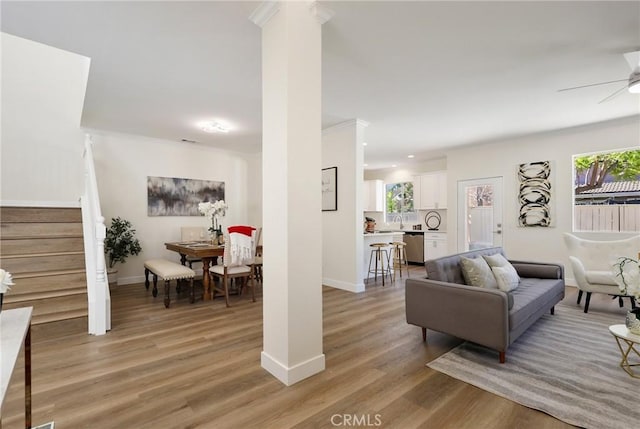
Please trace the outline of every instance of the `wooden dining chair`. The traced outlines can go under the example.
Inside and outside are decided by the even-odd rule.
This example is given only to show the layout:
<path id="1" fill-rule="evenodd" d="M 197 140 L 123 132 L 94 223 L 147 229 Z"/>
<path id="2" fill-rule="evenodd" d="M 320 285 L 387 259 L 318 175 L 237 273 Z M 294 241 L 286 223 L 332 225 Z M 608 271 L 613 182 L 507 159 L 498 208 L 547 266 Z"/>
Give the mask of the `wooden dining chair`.
<path id="1" fill-rule="evenodd" d="M 256 231 L 255 227 L 238 225 L 228 227 L 224 234 L 225 243 L 223 261 L 222 265 L 213 265 L 209 270 L 213 294 L 212 299 L 215 299 L 216 293 L 224 293 L 226 306 L 230 308 L 229 299 L 229 281 L 232 279 L 239 279 L 243 282 L 239 289 L 239 296 L 245 287 L 250 287 L 252 291 L 252 299 L 255 303 L 255 281 L 252 277 L 256 246 Z M 221 280 L 220 285 L 215 285 L 215 277 Z"/>
<path id="2" fill-rule="evenodd" d="M 208 235 L 205 227 L 181 227 L 181 242 L 196 241 L 201 241 L 205 240 Z M 193 263 L 202 262 L 201 258 L 185 255 L 181 256 L 181 262 L 184 266 L 185 262 L 189 264 L 189 268 L 193 269 L 192 268 Z"/>

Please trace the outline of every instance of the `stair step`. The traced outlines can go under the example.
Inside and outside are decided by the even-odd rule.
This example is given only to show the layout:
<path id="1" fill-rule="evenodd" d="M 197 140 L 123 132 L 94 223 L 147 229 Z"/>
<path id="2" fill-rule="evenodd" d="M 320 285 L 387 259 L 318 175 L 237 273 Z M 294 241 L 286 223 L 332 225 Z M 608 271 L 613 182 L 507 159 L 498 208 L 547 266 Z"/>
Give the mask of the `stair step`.
<path id="1" fill-rule="evenodd" d="M 5 223 L 11 222 L 14 223 L 34 223 L 45 222 L 53 223 L 62 222 L 82 222 L 81 208 L 56 208 L 34 207 L 0 207 L 0 222 Z"/>
<path id="2" fill-rule="evenodd" d="M 48 323 L 57 322 L 84 317 L 85 319 L 88 315 L 88 311 L 86 310 L 74 310 L 51 314 L 35 315 L 32 318 L 32 325 L 39 325 Z"/>
<path id="3" fill-rule="evenodd" d="M 83 237 L 82 223 L 71 222 L 49 223 L 8 223 L 4 220 L 0 225 L 0 234 L 3 239 L 23 239 L 30 238 Z"/>
<path id="4" fill-rule="evenodd" d="M 84 252 L 84 241 L 82 236 L 76 237 L 32 238 L 14 238 L 8 239 L 3 236 L 0 245 L 0 255 L 4 256 L 25 254 L 36 251 L 40 253 L 69 252 L 77 251 Z"/>
<path id="5" fill-rule="evenodd" d="M 53 290 L 46 290 L 35 292 L 26 292 L 21 288 L 13 288 L 4 295 L 4 302 L 8 304 L 19 303 L 44 299 L 75 295 L 87 295 L 87 289 L 86 284 L 73 288 Z"/>
<path id="6" fill-rule="evenodd" d="M 84 255 L 84 251 L 65 251 L 63 252 L 58 252 L 36 253 L 18 254 L 10 255 L 2 254 L 1 259 L 10 260 L 16 259 L 31 258 L 39 258 L 53 256 L 76 255 Z"/>
<path id="7" fill-rule="evenodd" d="M 5 270 L 14 274 L 29 272 L 40 272 L 54 270 L 65 270 L 82 269 L 86 266 L 83 252 L 71 252 L 73 253 L 54 254 L 41 256 L 37 255 L 20 257 L 4 257 L 0 258 L 0 264 Z"/>
<path id="8" fill-rule="evenodd" d="M 51 291 L 68 289 L 78 287 L 84 287 L 86 290 L 86 275 L 85 270 L 69 270 L 67 271 L 31 273 L 18 274 L 13 276 L 15 284 L 9 293 L 38 293 L 44 291 Z"/>
<path id="9" fill-rule="evenodd" d="M 40 277 L 59 276 L 70 274 L 78 274 L 80 273 L 85 274 L 85 269 L 84 268 L 80 269 L 60 270 L 53 271 L 39 272 L 27 272 L 15 274 L 12 276 L 14 280 L 19 279 Z"/>
<path id="10" fill-rule="evenodd" d="M 4 302 L 3 309 L 7 309 L 27 307 L 33 307 L 33 316 L 52 315 L 58 315 L 62 313 L 81 311 L 86 313 L 88 305 L 86 292 L 85 294 L 78 294 L 52 297 L 41 299 L 28 300 L 17 302 Z M 58 316 L 52 316 L 58 320 L 62 319 Z"/>

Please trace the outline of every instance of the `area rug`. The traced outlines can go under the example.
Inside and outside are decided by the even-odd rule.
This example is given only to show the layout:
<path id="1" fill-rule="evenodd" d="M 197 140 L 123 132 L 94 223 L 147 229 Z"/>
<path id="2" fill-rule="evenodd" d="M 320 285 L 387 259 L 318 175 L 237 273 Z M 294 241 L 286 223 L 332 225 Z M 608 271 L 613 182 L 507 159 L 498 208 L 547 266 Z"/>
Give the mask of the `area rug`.
<path id="1" fill-rule="evenodd" d="M 640 379 L 630 377 L 620 366 L 621 355 L 614 338 L 608 331 L 608 325 L 624 323 L 624 316 L 600 313 L 594 311 L 584 314 L 580 308 L 558 304 L 554 315 L 545 315 L 507 349 L 506 364 L 498 364 L 498 352 L 467 342 L 427 364 L 431 368 L 527 407 L 542 411 L 567 423 L 581 427 L 599 429 L 605 428 L 626 429 L 639 426 L 640 420 Z"/>

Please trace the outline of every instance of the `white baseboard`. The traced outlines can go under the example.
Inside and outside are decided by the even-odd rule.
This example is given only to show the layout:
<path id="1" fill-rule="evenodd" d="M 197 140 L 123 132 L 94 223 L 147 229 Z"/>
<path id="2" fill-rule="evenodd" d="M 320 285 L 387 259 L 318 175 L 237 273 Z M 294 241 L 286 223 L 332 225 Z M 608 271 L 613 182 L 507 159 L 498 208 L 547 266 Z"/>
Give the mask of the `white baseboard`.
<path id="1" fill-rule="evenodd" d="M 0 206 L 7 207 L 31 207 L 54 208 L 80 208 L 81 206 L 80 201 L 40 201 L 18 200 L 0 200 Z"/>
<path id="2" fill-rule="evenodd" d="M 351 292 L 358 293 L 365 291 L 365 287 L 364 283 L 351 283 L 333 279 L 323 278 L 322 283 L 323 285 L 344 290 Z"/>
<path id="3" fill-rule="evenodd" d="M 261 355 L 261 366 L 287 386 L 289 386 L 318 373 L 325 369 L 325 355 L 320 353 L 320 355 L 290 367 L 288 367 L 277 360 L 262 350 Z"/>

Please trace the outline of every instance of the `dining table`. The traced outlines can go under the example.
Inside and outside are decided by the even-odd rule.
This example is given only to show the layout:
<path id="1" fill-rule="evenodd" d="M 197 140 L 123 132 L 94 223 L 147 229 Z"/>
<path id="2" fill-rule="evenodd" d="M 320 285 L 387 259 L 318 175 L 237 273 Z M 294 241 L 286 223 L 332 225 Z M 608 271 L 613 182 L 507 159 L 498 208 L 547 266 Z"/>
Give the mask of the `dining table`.
<path id="1" fill-rule="evenodd" d="M 224 245 L 213 244 L 209 241 L 188 241 L 184 242 L 169 242 L 165 243 L 166 249 L 180 254 L 181 262 L 184 266 L 188 255 L 202 260 L 203 268 L 203 300 L 212 300 L 209 272 L 210 265 L 217 265 L 217 258 L 224 256 Z"/>

